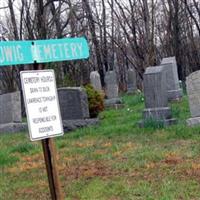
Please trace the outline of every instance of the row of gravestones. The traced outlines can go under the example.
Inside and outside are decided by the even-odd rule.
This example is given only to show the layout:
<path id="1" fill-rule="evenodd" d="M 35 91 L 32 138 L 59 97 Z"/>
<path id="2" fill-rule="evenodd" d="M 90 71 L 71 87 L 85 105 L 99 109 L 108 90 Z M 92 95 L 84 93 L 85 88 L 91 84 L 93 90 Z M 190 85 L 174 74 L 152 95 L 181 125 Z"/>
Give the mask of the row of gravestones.
<path id="1" fill-rule="evenodd" d="M 107 73 L 106 71 L 105 77 L 104 79 L 106 88 L 105 92 L 107 99 L 109 99 L 118 98 L 119 92 L 117 80 L 117 77 L 115 71 L 108 71 Z M 127 73 L 127 93 L 133 93 L 137 90 L 136 79 L 136 73 L 134 69 L 129 69 Z M 90 81 L 92 85 L 96 90 L 100 92 L 102 91 L 102 87 L 100 79 L 100 75 L 99 75 L 98 71 L 92 71 L 90 74 Z"/>
<path id="2" fill-rule="evenodd" d="M 167 105 L 169 101 L 180 100 L 183 94 L 180 86 L 180 82 L 178 76 L 177 65 L 175 57 L 162 58 L 160 66 L 149 67 L 145 70 L 143 83 L 144 87 L 145 107 L 143 114 L 143 120 L 139 123 L 142 127 L 145 121 L 149 119 L 157 120 L 167 125 L 176 123 L 176 119 L 172 118 L 171 108 Z M 190 110 L 192 117 L 187 120 L 188 125 L 193 125 L 200 124 L 200 71 L 197 71 L 188 76 L 186 80 L 187 92 L 189 98 L 189 102 Z M 105 92 L 107 99 L 105 102 L 106 105 L 122 103 L 118 97 L 118 86 L 116 74 L 113 70 L 106 73 L 105 78 Z M 136 73 L 134 69 L 129 69 L 127 76 L 127 93 L 132 93 L 137 90 L 136 81 Z M 102 88 L 99 74 L 96 70 L 90 73 L 90 79 L 91 83 L 95 89 L 101 92 Z"/>
<path id="3" fill-rule="evenodd" d="M 77 127 L 86 126 L 92 124 L 96 124 L 98 120 L 96 119 L 89 119 L 89 112 L 87 96 L 84 90 L 80 88 L 58 88 L 58 94 L 61 112 L 61 115 L 63 120 L 64 130 L 66 131 L 74 129 Z M 21 106 L 21 99 L 20 92 L 13 93 L 9 93 L 0 95 L 0 132 L 14 132 L 23 130 L 27 128 L 26 123 L 22 123 Z M 122 101 L 119 97 L 118 90 L 118 86 L 116 73 L 114 71 L 110 71 L 105 74 L 106 91 L 105 89 L 107 99 L 105 101 L 105 105 L 110 106 L 118 106 L 122 105 Z M 136 89 L 136 74 L 134 70 L 128 70 L 128 92 L 134 92 Z M 96 71 L 93 72 L 91 72 L 90 77 L 91 83 L 96 90 L 100 92 L 103 90 L 101 85 L 99 73 Z"/>
<path id="4" fill-rule="evenodd" d="M 120 98 L 119 97 L 119 90 L 118 85 L 116 72 L 114 71 L 107 71 L 104 78 L 105 86 L 105 95 L 106 97 L 105 102 L 104 102 L 106 107 L 113 107 L 118 108 L 122 106 L 122 102 Z M 134 69 L 129 69 L 127 75 L 127 93 L 133 93 L 137 90 L 136 81 L 136 73 Z M 96 71 L 94 71 L 90 73 L 90 81 L 92 85 L 97 91 L 102 92 L 102 87 L 99 73 Z"/>
<path id="5" fill-rule="evenodd" d="M 169 101 L 178 100 L 182 97 L 182 89 L 180 88 L 178 76 L 176 60 L 175 57 L 167 57 L 169 58 L 164 58 L 161 62 L 160 66 L 157 66 L 149 67 L 145 70 L 144 77 L 144 90 L 145 104 L 145 108 L 143 112 L 143 121 L 139 122 L 142 127 L 146 121 L 150 120 L 153 120 L 161 122 L 165 125 L 175 124 L 176 120 L 177 119 L 172 118 L 171 108 L 167 105 Z"/>
<path id="6" fill-rule="evenodd" d="M 61 115 L 63 120 L 64 130 L 67 131 L 72 130 L 78 127 L 81 127 L 97 123 L 99 119 L 90 119 L 89 115 L 89 111 L 88 100 L 85 90 L 79 87 L 74 88 L 62 88 L 58 89 L 58 96 L 60 105 Z M 26 123 L 22 123 L 21 106 L 21 99 L 20 92 L 16 92 L 10 93 L 0 95 L 0 132 L 14 132 L 21 131 L 28 128 L 27 127 Z"/>
<path id="7" fill-rule="evenodd" d="M 161 121 L 166 125 L 172 124 L 176 122 L 176 120 L 172 118 L 171 110 L 168 105 L 168 101 L 180 99 L 182 96 L 182 89 L 180 88 L 178 76 L 176 60 L 175 57 L 163 58 L 160 66 L 148 67 L 144 74 L 144 85 L 145 107 L 143 114 L 144 120 L 139 124 L 143 125 L 146 119 L 153 119 Z M 58 92 L 62 118 L 64 121 L 65 130 L 70 130 L 77 126 L 79 127 L 84 126 L 88 123 L 90 124 L 89 115 L 87 96 L 84 90 L 80 88 L 60 88 Z M 20 92 L 12 93 L 0 95 L 0 133 L 2 125 L 9 124 L 14 124 L 14 130 L 17 129 L 17 124 L 20 124 L 22 120 L 21 113 L 21 105 Z M 189 97 L 190 109 L 192 114 L 192 118 L 188 120 L 188 124 L 192 125 L 200 122 L 200 95 L 197 93 L 200 92 L 200 79 L 198 78 L 200 75 L 200 70 L 190 75 L 187 79 L 186 84 Z M 121 104 L 118 93 L 118 87 L 116 73 L 113 71 L 108 71 L 105 76 L 105 81 L 106 89 L 105 91 L 107 99 L 105 103 L 109 105 L 112 104 Z M 128 86 L 127 84 L 128 93 L 135 92 L 137 88 L 136 85 L 136 74 L 134 70 L 129 70 L 128 73 Z M 99 73 L 96 70 L 90 73 L 90 79 L 91 83 L 95 89 L 101 92 L 102 90 Z M 77 125 L 70 123 L 70 120 L 76 120 Z M 92 121 L 91 124 L 96 123 L 96 121 Z"/>
<path id="8" fill-rule="evenodd" d="M 176 120 L 172 118 L 171 110 L 168 105 L 168 101 L 180 99 L 182 96 L 182 92 L 179 83 L 176 60 L 175 57 L 163 58 L 160 66 L 147 68 L 144 75 L 144 86 L 145 104 L 145 108 L 143 113 L 144 121 L 140 124 L 143 124 L 146 119 L 152 118 L 156 120 L 162 121 L 166 125 L 172 124 L 176 122 Z M 187 93 L 189 100 L 189 105 L 191 116 L 187 121 L 188 126 L 200 125 L 200 70 L 189 75 L 186 79 L 186 87 Z"/>

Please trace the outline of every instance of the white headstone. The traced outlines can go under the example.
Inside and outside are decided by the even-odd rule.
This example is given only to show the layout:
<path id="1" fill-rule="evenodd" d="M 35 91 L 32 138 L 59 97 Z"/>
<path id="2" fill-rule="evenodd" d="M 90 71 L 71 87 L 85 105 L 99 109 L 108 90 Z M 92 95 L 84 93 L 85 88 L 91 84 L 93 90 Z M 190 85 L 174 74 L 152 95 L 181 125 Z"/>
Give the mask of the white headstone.
<path id="1" fill-rule="evenodd" d="M 98 72 L 99 71 L 92 71 L 90 74 L 90 81 L 95 90 L 100 91 L 102 91 L 101 80 L 100 81 L 100 76 Z"/>

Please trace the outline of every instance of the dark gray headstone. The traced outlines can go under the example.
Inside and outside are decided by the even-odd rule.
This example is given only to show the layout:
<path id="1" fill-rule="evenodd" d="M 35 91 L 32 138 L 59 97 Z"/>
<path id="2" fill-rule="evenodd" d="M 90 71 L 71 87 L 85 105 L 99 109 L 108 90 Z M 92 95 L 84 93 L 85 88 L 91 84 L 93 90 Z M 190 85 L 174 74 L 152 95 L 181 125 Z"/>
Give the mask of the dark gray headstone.
<path id="1" fill-rule="evenodd" d="M 116 73 L 113 71 L 109 71 L 107 72 L 106 72 L 104 81 L 105 81 L 106 90 L 105 90 L 107 98 L 110 99 L 114 98 L 118 98 L 118 86 Z"/>
<path id="2" fill-rule="evenodd" d="M 144 87 L 145 103 L 145 107 L 147 108 L 166 107 L 168 106 L 167 94 L 166 91 L 167 91 L 166 84 L 166 73 L 164 69 L 164 67 L 158 66 L 154 67 L 148 67 L 145 72 L 144 75 Z"/>
<path id="3" fill-rule="evenodd" d="M 83 119 L 89 118 L 89 111 L 87 95 L 84 89 L 80 87 L 74 87 L 70 88 L 66 87 L 67 88 L 59 88 L 58 91 L 58 95 L 60 106 L 61 113 L 62 119 L 63 120 Z"/>
<path id="4" fill-rule="evenodd" d="M 162 67 L 163 65 L 167 72 L 166 75 L 167 79 L 166 80 L 167 86 L 168 100 L 177 100 L 181 98 L 182 96 L 182 89 L 180 87 L 179 80 L 178 76 L 177 65 L 175 57 L 169 57 L 167 58 L 163 58 L 161 62 L 161 65 Z"/>
<path id="5" fill-rule="evenodd" d="M 171 122 L 176 120 L 171 119 L 171 110 L 168 106 L 167 90 L 166 85 L 166 71 L 163 66 L 157 66 L 153 67 L 148 67 L 145 72 L 144 75 L 144 88 L 145 104 L 145 108 L 143 112 L 143 115 L 144 121 L 150 119 L 161 121 L 166 125 L 172 124 L 171 123 Z"/>
<path id="6" fill-rule="evenodd" d="M 191 114 L 191 118 L 187 120 L 187 124 L 190 126 L 196 125 L 200 124 L 200 70 L 195 72 L 194 72 L 187 77 L 186 80 L 186 87 L 189 100 L 189 105 Z"/>
<path id="7" fill-rule="evenodd" d="M 97 72 L 99 71 L 94 71 L 90 73 L 90 81 L 95 90 L 99 91 L 100 93 L 102 91 L 102 87 L 99 73 Z"/>
<path id="8" fill-rule="evenodd" d="M 13 93 L 9 93 L 0 95 L 0 124 L 12 123 L 16 122 L 17 123 L 22 121 L 21 110 L 21 99 L 20 92 L 15 92 Z"/>
<path id="9" fill-rule="evenodd" d="M 135 69 L 129 69 L 127 73 L 127 93 L 133 93 L 137 90 L 136 79 L 136 73 Z"/>

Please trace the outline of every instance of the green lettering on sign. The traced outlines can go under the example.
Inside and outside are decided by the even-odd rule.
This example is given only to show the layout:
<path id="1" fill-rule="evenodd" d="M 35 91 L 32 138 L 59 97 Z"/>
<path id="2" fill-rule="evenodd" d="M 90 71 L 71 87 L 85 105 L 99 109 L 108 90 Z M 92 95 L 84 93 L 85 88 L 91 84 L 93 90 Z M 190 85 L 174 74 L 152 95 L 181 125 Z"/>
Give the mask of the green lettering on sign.
<path id="1" fill-rule="evenodd" d="M 28 41 L 4 41 L 0 42 L 0 66 L 12 65 L 25 64 L 30 64 L 35 62 L 39 63 L 52 62 L 70 60 L 85 59 L 89 57 L 89 50 L 87 42 L 85 38 L 65 38 L 61 39 L 42 40 Z"/>

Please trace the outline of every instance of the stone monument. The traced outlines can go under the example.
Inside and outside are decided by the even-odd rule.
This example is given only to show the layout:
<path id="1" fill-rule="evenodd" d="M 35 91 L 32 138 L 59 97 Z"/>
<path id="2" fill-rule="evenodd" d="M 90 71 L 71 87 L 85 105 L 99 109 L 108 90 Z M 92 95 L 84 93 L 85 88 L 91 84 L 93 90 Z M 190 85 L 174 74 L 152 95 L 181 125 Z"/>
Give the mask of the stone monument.
<path id="1" fill-rule="evenodd" d="M 60 107 L 61 112 L 62 120 L 84 119 L 89 118 L 89 111 L 87 95 L 84 89 L 80 87 L 67 87 L 63 88 L 59 88 L 58 91 L 58 95 Z"/>
<path id="2" fill-rule="evenodd" d="M 97 72 L 99 71 L 92 71 L 90 74 L 90 81 L 95 90 L 99 91 L 97 92 L 102 92 L 102 87 L 99 73 Z"/>
<path id="3" fill-rule="evenodd" d="M 20 122 L 22 121 L 21 112 L 21 103 L 20 92 L 15 92 L 13 93 L 9 93 L 0 95 L 0 124 L 12 123 L 16 122 Z"/>
<path id="4" fill-rule="evenodd" d="M 190 126 L 199 125 L 200 123 L 200 70 L 198 70 L 189 75 L 186 79 L 186 87 L 189 100 L 189 104 L 191 116 L 192 117 L 187 120 L 187 124 Z"/>
<path id="5" fill-rule="evenodd" d="M 106 88 L 105 90 L 106 94 L 106 97 L 109 99 L 118 98 L 118 88 L 117 77 L 115 71 L 108 71 L 107 73 L 106 71 L 104 82 L 105 80 L 105 84 Z"/>
<path id="6" fill-rule="evenodd" d="M 88 126 L 90 125 L 94 125 L 98 123 L 98 119 L 90 119 L 89 112 L 89 108 L 87 95 L 84 89 L 80 87 L 66 87 L 64 88 L 59 88 L 58 91 L 58 95 L 61 113 L 62 118 L 63 122 L 64 130 L 66 132 L 82 127 Z"/>
<path id="7" fill-rule="evenodd" d="M 0 133 L 5 132 L 15 132 L 24 131 L 26 128 L 27 130 L 27 125 L 24 123 L 22 123 L 21 106 L 21 97 L 20 92 L 12 92 L 14 93 L 9 93 L 1 94 L 0 97 Z"/>
<path id="8" fill-rule="evenodd" d="M 161 62 L 161 66 L 165 66 L 164 67 L 166 70 L 167 71 L 166 76 L 167 89 L 168 99 L 169 101 L 178 100 L 182 97 L 182 89 L 180 87 L 179 80 L 178 76 L 177 65 L 175 57 L 166 57 L 168 58 L 163 58 Z"/>
<path id="9" fill-rule="evenodd" d="M 105 82 L 105 92 L 107 100 L 106 98 L 105 102 L 105 106 L 108 107 L 113 107 L 117 109 L 118 108 L 122 106 L 122 102 L 120 98 L 119 99 L 118 88 L 117 76 L 115 71 L 109 71 L 107 72 L 106 72 L 104 80 Z"/>
<path id="10" fill-rule="evenodd" d="M 129 69 L 127 73 L 127 92 L 128 94 L 133 93 L 137 90 L 137 88 L 136 81 L 137 83 L 136 78 L 136 73 L 135 69 Z"/>
<path id="11" fill-rule="evenodd" d="M 144 75 L 144 88 L 145 104 L 145 108 L 143 112 L 143 117 L 144 121 L 140 122 L 141 126 L 143 126 L 145 122 L 149 119 L 150 119 L 161 122 L 165 125 L 169 125 L 175 123 L 176 119 L 172 119 L 171 109 L 168 106 L 167 90 L 166 85 L 166 71 L 163 66 L 157 66 L 153 67 L 148 67 L 145 72 Z"/>

